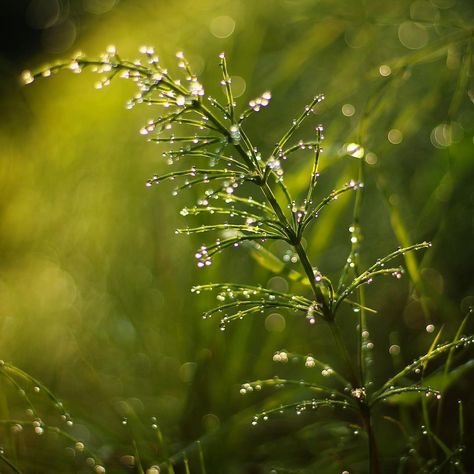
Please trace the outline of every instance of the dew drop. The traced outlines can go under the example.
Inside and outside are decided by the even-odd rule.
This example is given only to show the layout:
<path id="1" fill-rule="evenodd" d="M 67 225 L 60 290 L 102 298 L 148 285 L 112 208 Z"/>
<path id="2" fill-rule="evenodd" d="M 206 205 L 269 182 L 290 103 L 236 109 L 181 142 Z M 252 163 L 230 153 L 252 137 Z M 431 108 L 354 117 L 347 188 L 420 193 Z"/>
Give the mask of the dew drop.
<path id="1" fill-rule="evenodd" d="M 346 103 L 348 104 L 344 104 L 341 109 L 343 115 L 347 117 L 350 117 L 354 115 L 355 113 L 355 108 L 352 104 Z"/>
<path id="2" fill-rule="evenodd" d="M 358 158 L 360 159 L 364 157 L 365 153 L 365 151 L 363 147 L 359 144 L 355 143 L 349 143 L 344 146 L 344 149 L 345 153 L 353 157 Z"/>
<path id="3" fill-rule="evenodd" d="M 379 74 L 384 77 L 391 75 L 392 71 L 390 66 L 384 64 L 379 67 Z"/>
<path id="4" fill-rule="evenodd" d="M 435 329 L 435 326 L 432 324 L 428 324 L 425 329 L 427 333 L 433 333 Z"/>
<path id="5" fill-rule="evenodd" d="M 400 346 L 398 345 L 391 345 L 389 348 L 389 354 L 392 355 L 396 355 L 400 354 Z"/>
<path id="6" fill-rule="evenodd" d="M 34 81 L 34 77 L 31 72 L 32 71 L 26 70 L 22 72 L 21 77 L 22 82 L 26 85 L 27 85 L 33 82 Z"/>
<path id="7" fill-rule="evenodd" d="M 11 432 L 15 434 L 19 433 L 23 431 L 23 426 L 21 424 L 17 423 L 11 426 Z"/>
<path id="8" fill-rule="evenodd" d="M 403 140 L 403 135 L 401 131 L 397 129 L 392 129 L 388 132 L 387 137 L 389 142 L 396 145 L 396 144 L 400 144 Z"/>

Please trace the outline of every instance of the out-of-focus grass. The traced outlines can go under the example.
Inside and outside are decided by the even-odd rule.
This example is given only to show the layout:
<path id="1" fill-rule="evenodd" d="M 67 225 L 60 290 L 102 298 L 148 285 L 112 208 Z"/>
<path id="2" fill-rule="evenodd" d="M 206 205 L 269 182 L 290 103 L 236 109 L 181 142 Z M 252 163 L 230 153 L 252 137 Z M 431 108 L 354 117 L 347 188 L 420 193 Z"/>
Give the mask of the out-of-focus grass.
<path id="1" fill-rule="evenodd" d="M 280 434 L 249 433 L 248 420 L 259 401 L 240 400 L 237 385 L 248 379 L 274 376 L 273 351 L 287 345 L 297 352 L 324 352 L 328 345 L 323 326 L 308 334 L 304 322 L 285 314 L 285 332 L 276 330 L 263 318 L 234 325 L 223 336 L 216 328 L 217 321 L 202 321 L 199 314 L 210 302 L 190 295 L 189 288 L 198 281 L 267 281 L 273 274 L 253 264 L 244 249 L 237 250 L 217 260 L 211 269 L 199 273 L 193 264 L 193 248 L 202 242 L 174 235 L 174 229 L 182 224 L 177 209 L 192 198 L 184 195 L 172 198 L 166 185 L 146 191 L 143 182 L 154 173 L 166 169 L 157 146 L 145 143 L 136 132 L 149 117 L 146 110 L 127 112 L 123 106 L 132 92 L 125 83 L 97 92 L 92 86 L 96 79 L 88 74 L 64 74 L 23 89 L 12 86 L 2 99 L 5 118 L 0 131 L 0 356 L 42 379 L 67 404 L 77 423 L 70 431 L 116 463 L 133 437 L 147 461 L 157 456 L 150 416 L 156 416 L 174 451 L 206 433 L 217 431 L 223 447 L 217 450 L 215 437 L 203 443 L 209 466 L 229 466 L 225 472 L 239 472 L 277 457 L 282 445 L 287 458 L 277 462 L 317 462 L 317 443 L 293 421 L 282 425 Z M 75 46 L 93 55 L 112 42 L 123 56 L 133 57 L 139 44 L 150 44 L 174 67 L 174 52 L 182 49 L 202 73 L 203 82 L 218 95 L 216 54 L 226 49 L 231 71 L 246 87 L 242 101 L 271 88 L 275 100 L 269 109 L 255 118 L 250 131 L 268 152 L 278 135 L 315 93 L 324 92 L 329 100 L 315 120 L 325 123 L 327 133 L 322 188 L 327 190 L 357 174 L 358 160 L 344 152 L 345 143 L 358 143 L 366 149 L 367 179 L 362 221 L 364 236 L 362 261 L 369 263 L 401 243 L 402 234 L 412 241 L 433 240 L 433 248 L 422 261 L 418 293 L 406 284 L 384 284 L 366 296 L 381 314 L 373 321 L 376 344 L 389 347 L 389 334 L 396 332 L 408 359 L 428 343 L 424 306 L 433 322 L 453 330 L 473 295 L 472 146 L 474 114 L 463 79 L 471 50 L 458 38 L 469 23 L 472 32 L 472 5 L 468 2 L 316 2 L 302 0 L 205 2 L 123 2 L 82 34 Z M 348 196 L 326 210 L 307 245 L 313 261 L 329 272 L 340 266 L 347 251 L 353 199 Z M 292 189 L 299 189 L 306 181 L 305 155 L 294 158 Z M 389 355 L 377 369 L 383 374 L 390 371 Z M 343 427 L 333 426 L 334 437 L 346 436 Z M 37 57 L 29 67 L 50 61 L 51 57 Z M 427 43 L 417 50 L 405 47 L 399 39 L 410 45 Z M 453 138 L 442 125 L 452 121 Z M 298 443 L 280 437 L 294 432 Z M 273 440 L 254 450 L 256 440 Z M 125 426 L 120 422 L 123 415 L 131 421 Z M 273 247 L 280 258 L 285 249 Z M 17 404 L 13 392 L 8 403 Z M 346 333 L 353 334 L 351 319 Z"/>

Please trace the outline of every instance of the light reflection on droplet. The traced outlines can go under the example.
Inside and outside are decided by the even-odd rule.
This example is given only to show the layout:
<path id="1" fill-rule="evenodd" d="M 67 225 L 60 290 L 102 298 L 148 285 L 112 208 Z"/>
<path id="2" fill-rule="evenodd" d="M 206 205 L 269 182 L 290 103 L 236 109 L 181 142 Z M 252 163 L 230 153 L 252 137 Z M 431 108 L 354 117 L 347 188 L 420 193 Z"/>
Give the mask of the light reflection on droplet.
<path id="1" fill-rule="evenodd" d="M 406 48 L 411 49 L 418 49 L 422 48 L 427 44 L 429 39 L 429 35 L 426 28 L 423 24 L 411 21 L 407 21 L 402 23 L 399 27 L 398 32 L 398 36 L 400 41 Z"/>
<path id="2" fill-rule="evenodd" d="M 233 95 L 236 98 L 240 97 L 245 93 L 246 89 L 246 82 L 244 78 L 240 76 L 234 76 L 231 76 L 232 89 Z"/>
<path id="3" fill-rule="evenodd" d="M 232 17 L 224 15 L 226 16 L 219 16 L 212 19 L 210 23 L 209 27 L 211 34 L 218 38 L 224 39 L 232 35 L 235 29 L 235 21 Z"/>
<path id="4" fill-rule="evenodd" d="M 346 103 L 348 104 L 344 104 L 341 109 L 343 115 L 347 117 L 350 117 L 354 115 L 355 113 L 355 108 L 352 104 Z"/>
<path id="5" fill-rule="evenodd" d="M 156 466 L 151 466 L 151 467 L 147 469 L 146 474 L 160 474 L 160 470 L 159 466 L 154 465 Z"/>
<path id="6" fill-rule="evenodd" d="M 26 70 L 22 72 L 21 77 L 22 82 L 26 85 L 31 84 L 34 80 L 34 78 L 32 74 L 29 70 Z"/>
<path id="7" fill-rule="evenodd" d="M 51 53 L 62 53 L 72 47 L 76 39 L 77 31 L 75 23 L 69 19 L 55 23 L 53 26 L 42 31 L 42 43 L 45 50 Z"/>
<path id="8" fill-rule="evenodd" d="M 85 448 L 85 447 L 84 443 L 78 441 L 78 442 L 75 443 L 75 449 L 79 452 L 83 452 Z"/>
<path id="9" fill-rule="evenodd" d="M 392 129 L 388 132 L 387 137 L 389 142 L 393 144 L 400 144 L 403 140 L 403 135 L 401 131 L 397 129 Z"/>
<path id="10" fill-rule="evenodd" d="M 437 148 L 443 148 L 451 146 L 453 143 L 457 143 L 462 140 L 464 133 L 463 127 L 457 122 L 448 123 L 442 123 L 436 126 L 432 131 L 430 135 L 430 139 L 433 146 Z"/>
<path id="11" fill-rule="evenodd" d="M 344 146 L 345 153 L 356 158 L 360 159 L 364 157 L 365 151 L 363 147 L 359 144 L 355 143 L 349 143 Z"/>
<path id="12" fill-rule="evenodd" d="M 286 326 L 286 322 L 285 317 L 278 313 L 273 313 L 269 315 L 268 315 L 265 320 L 265 328 L 268 332 L 272 332 L 277 333 L 283 332 Z"/>
<path id="13" fill-rule="evenodd" d="M 35 426 L 34 429 L 35 433 L 39 435 L 41 435 L 45 432 L 44 431 L 43 427 L 39 426 Z"/>
<path id="14" fill-rule="evenodd" d="M 415 0 L 410 6 L 410 15 L 413 20 L 416 21 L 435 22 L 439 20 L 439 12 L 435 5 L 434 5 L 427 0 Z"/>
<path id="15" fill-rule="evenodd" d="M 26 10 L 26 20 L 29 25 L 37 29 L 44 29 L 53 26 L 58 20 L 60 16 L 60 11 L 61 9 L 58 0 L 32 0 L 29 4 Z"/>
<path id="16" fill-rule="evenodd" d="M 379 67 L 379 71 L 380 75 L 386 77 L 390 75 L 391 75 L 392 71 L 390 66 L 384 64 Z"/>
<path id="17" fill-rule="evenodd" d="M 389 347 L 389 354 L 392 355 L 399 355 L 400 353 L 400 346 L 395 344 Z"/>
<path id="18" fill-rule="evenodd" d="M 372 152 L 368 152 L 365 157 L 365 161 L 370 165 L 374 165 L 377 163 L 378 159 L 377 155 L 376 154 Z"/>
<path id="19" fill-rule="evenodd" d="M 274 276 L 268 280 L 266 287 L 270 289 L 271 289 L 282 292 L 287 292 L 289 288 L 288 282 L 285 278 L 278 276 Z"/>
<path id="20" fill-rule="evenodd" d="M 435 326 L 432 324 L 428 324 L 425 329 L 426 329 L 426 332 L 431 333 L 433 333 L 435 329 Z"/>

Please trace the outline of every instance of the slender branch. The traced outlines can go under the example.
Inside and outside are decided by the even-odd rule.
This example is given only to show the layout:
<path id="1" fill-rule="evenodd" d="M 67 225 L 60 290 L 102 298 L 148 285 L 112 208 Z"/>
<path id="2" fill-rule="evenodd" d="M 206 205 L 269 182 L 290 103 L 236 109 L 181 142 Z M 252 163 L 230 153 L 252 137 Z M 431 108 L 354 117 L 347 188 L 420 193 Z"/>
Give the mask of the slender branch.
<path id="1" fill-rule="evenodd" d="M 328 322 L 330 329 L 339 351 L 349 371 L 348 378 L 354 388 L 359 386 L 358 379 L 354 370 L 353 367 L 350 355 L 340 333 L 339 328 L 333 318 Z"/>
<path id="2" fill-rule="evenodd" d="M 375 436 L 374 435 L 372 421 L 371 411 L 369 407 L 363 403 L 361 405 L 361 413 L 364 426 L 368 436 L 369 444 L 369 474 L 380 474 L 382 473 L 379 459 L 378 448 Z"/>

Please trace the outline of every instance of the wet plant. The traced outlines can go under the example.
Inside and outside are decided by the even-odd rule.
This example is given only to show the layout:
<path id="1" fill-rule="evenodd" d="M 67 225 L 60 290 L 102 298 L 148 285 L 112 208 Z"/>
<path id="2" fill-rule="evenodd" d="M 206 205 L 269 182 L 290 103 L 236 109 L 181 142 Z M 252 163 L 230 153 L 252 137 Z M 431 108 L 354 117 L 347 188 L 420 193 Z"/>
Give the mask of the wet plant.
<path id="1" fill-rule="evenodd" d="M 0 429 L 2 443 L 0 451 L 0 464 L 8 468 L 10 472 L 21 474 L 23 471 L 17 462 L 26 446 L 33 446 L 36 442 L 34 438 L 40 439 L 45 438 L 54 439 L 56 443 L 64 445 L 70 452 L 78 465 L 88 466 L 90 471 L 99 474 L 106 472 L 100 456 L 86 444 L 71 433 L 75 422 L 60 400 L 41 382 L 22 370 L 0 359 L 1 412 Z M 25 464 L 29 470 L 35 468 L 34 459 Z M 61 469 L 62 461 L 57 461 L 57 467 Z"/>
<path id="2" fill-rule="evenodd" d="M 218 318 L 222 332 L 235 321 L 276 310 L 287 311 L 304 320 L 312 332 L 322 325 L 329 327 L 333 341 L 331 347 L 341 369 L 330 366 L 316 347 L 313 354 L 299 355 L 283 349 L 273 354 L 273 361 L 284 364 L 291 360 L 321 371 L 322 379 L 316 381 L 277 377 L 245 383 L 240 388 L 241 395 L 266 389 L 279 391 L 297 386 L 304 394 L 311 393 L 311 397 L 280 404 L 255 415 L 251 424 L 255 425 L 290 412 L 300 415 L 306 411 L 330 408 L 366 434 L 366 470 L 372 473 L 385 472 L 389 462 L 378 445 L 374 417 L 395 424 L 406 438 L 406 448 L 397 466 L 398 472 L 463 472 L 463 411 L 459 402 L 459 443 L 448 447 L 436 429 L 433 412 L 441 412 L 442 391 L 448 386 L 455 355 L 464 351 L 473 343 L 474 337 L 464 335 L 466 319 L 453 339 L 443 342 L 441 329 L 435 336 L 428 350 L 380 384 L 374 377 L 375 349 L 370 337 L 371 313 L 377 312 L 366 303 L 365 287 L 386 276 L 399 280 L 404 275 L 403 258 L 411 252 L 429 251 L 431 243 L 423 242 L 396 249 L 384 256 L 375 256 L 372 264 L 363 268 L 360 257 L 361 252 L 372 253 L 361 245 L 363 231 L 360 220 L 365 174 L 364 161 L 360 159 L 358 176 L 326 195 L 320 193 L 324 132 L 323 126 L 314 122 L 309 138 L 300 137 L 308 122 L 312 122 L 324 95 L 315 96 L 296 119 L 289 120 L 288 129 L 269 151 L 259 149 L 246 131 L 247 120 L 269 106 L 273 95 L 266 90 L 242 107 L 236 103 L 225 54 L 219 56 L 223 101 L 210 96 L 182 52 L 177 53 L 178 75 L 171 74 L 161 63 L 152 47 L 140 47 L 141 58 L 134 61 L 123 60 L 112 46 L 96 60 L 78 54 L 70 61 L 55 64 L 36 73 L 23 72 L 24 83 L 68 69 L 76 73 L 89 69 L 101 76 L 95 87 L 100 89 L 109 85 L 114 78 L 122 78 L 136 83 L 138 93 L 128 102 L 128 109 L 142 104 L 158 112 L 140 129 L 140 134 L 161 146 L 163 159 L 170 165 L 177 165 L 171 172 L 153 176 L 145 183 L 149 189 L 164 181 L 177 181 L 173 194 L 192 188 L 199 188 L 200 196 L 196 203 L 181 210 L 183 217 L 197 216 L 203 220 L 197 225 L 177 229 L 180 234 L 208 234 L 212 236 L 195 251 L 197 267 L 207 268 L 219 252 L 241 246 L 248 247 L 266 267 L 285 264 L 267 248 L 270 241 L 282 241 L 291 251 L 293 260 L 300 264 L 297 280 L 302 284 L 285 292 L 257 285 L 232 282 L 212 283 L 192 287 L 194 293 L 214 292 L 218 305 L 204 313 L 204 318 Z M 347 255 L 337 277 L 332 279 L 309 255 L 305 244 L 309 229 L 317 225 L 320 213 L 331 212 L 331 204 L 345 193 L 354 193 L 354 206 Z M 384 407 L 390 403 L 401 404 L 414 397 L 420 405 L 422 426 L 417 433 L 407 433 L 400 420 L 384 415 Z M 299 159 L 311 162 L 304 191 L 294 190 L 287 183 L 287 165 Z M 357 317 L 356 350 L 341 332 L 341 326 L 349 315 Z M 361 146 L 351 143 L 351 154 L 357 158 Z M 444 362 L 431 369 L 436 359 L 444 357 Z M 429 323 L 426 330 L 431 334 L 435 327 Z M 395 344 L 391 349 L 392 355 L 398 351 Z"/>

